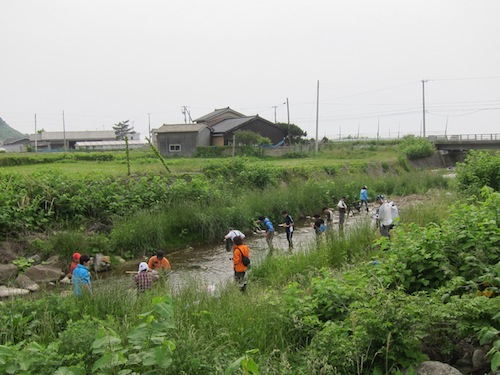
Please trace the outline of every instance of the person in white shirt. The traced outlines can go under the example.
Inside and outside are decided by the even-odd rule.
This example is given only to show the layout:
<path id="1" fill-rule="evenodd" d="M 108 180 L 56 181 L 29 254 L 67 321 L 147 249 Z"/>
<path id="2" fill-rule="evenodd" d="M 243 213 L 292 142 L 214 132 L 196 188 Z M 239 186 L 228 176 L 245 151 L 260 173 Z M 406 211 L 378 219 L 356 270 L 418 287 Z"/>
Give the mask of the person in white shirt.
<path id="1" fill-rule="evenodd" d="M 386 237 L 390 237 L 389 232 L 392 227 L 393 222 L 392 217 L 391 205 L 384 196 L 379 196 L 379 202 L 381 205 L 378 210 L 378 218 L 380 225 L 380 232 L 382 236 Z"/>
<path id="2" fill-rule="evenodd" d="M 234 245 L 233 241 L 235 237 L 239 236 L 243 241 L 245 238 L 245 236 L 241 231 L 233 229 L 230 229 L 230 230 L 224 237 L 226 244 L 226 251 L 228 252 L 232 251 Z"/>
<path id="3" fill-rule="evenodd" d="M 339 211 L 339 230 L 343 232 L 343 228 L 345 219 L 345 215 L 347 211 L 348 208 L 346 202 L 345 203 L 346 199 L 345 197 L 342 197 L 337 206 Z"/>

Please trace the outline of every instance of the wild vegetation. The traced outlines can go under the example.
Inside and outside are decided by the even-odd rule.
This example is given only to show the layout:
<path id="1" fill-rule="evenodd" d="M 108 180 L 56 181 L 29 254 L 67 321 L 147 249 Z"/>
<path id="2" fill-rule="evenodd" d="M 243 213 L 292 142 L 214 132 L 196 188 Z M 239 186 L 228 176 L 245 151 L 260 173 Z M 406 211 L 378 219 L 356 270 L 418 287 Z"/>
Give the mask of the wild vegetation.
<path id="1" fill-rule="evenodd" d="M 154 247 L 174 248 L 177 244 L 213 240 L 231 225 L 246 230 L 257 215 L 263 212 L 276 219 L 284 207 L 301 215 L 310 214 L 336 197 L 347 195 L 350 201 L 356 199 L 361 185 L 369 184 L 371 201 L 379 191 L 390 195 L 425 194 L 425 200 L 406 209 L 390 240 L 380 238 L 367 222 L 351 229 L 344 237 L 332 233 L 325 242 L 292 256 L 275 254 L 252 267 L 248 293 L 242 295 L 233 284 L 209 294 L 195 282 L 181 290 L 173 290 L 166 281 L 147 294 L 136 295 L 130 284 L 122 280 L 97 286 L 93 298 L 81 300 L 52 293 L 33 299 L 16 299 L 0 304 L 0 371 L 9 374 L 221 374 L 320 374 L 411 374 L 414 367 L 427 358 L 451 363 L 462 356 L 464 344 L 488 345 L 492 371 L 500 367 L 500 304 L 498 296 L 500 284 L 500 192 L 485 186 L 473 200 L 455 199 L 455 186 L 436 172 L 412 170 L 409 174 L 395 156 L 386 166 L 367 163 L 324 163 L 284 166 L 283 161 L 246 159 L 205 161 L 192 173 L 176 173 L 175 163 L 170 164 L 174 174 L 137 175 L 119 180 L 101 175 L 71 179 L 60 171 L 38 184 L 7 170 L 0 181 L 11 180 L 4 190 L 7 198 L 34 222 L 46 218 L 43 230 L 50 235 L 32 242 L 32 249 L 66 252 L 107 248 L 110 252 L 127 251 L 134 255 Z M 56 212 L 39 203 L 55 197 L 54 206 L 65 193 L 81 206 L 76 212 L 71 202 Z M 12 211 L 2 221 L 15 229 L 21 218 Z M 466 164 L 459 169 L 458 180 L 479 166 Z M 96 221 L 107 227 L 90 235 L 88 230 Z M 25 197 L 27 211 L 17 203 Z M 6 236 L 13 237 L 17 231 L 13 228 Z M 87 205 L 88 199 L 97 201 L 92 207 Z M 87 177 L 81 187 L 76 182 Z M 98 197 L 102 188 L 106 198 Z M 140 203 L 136 197 L 146 195 Z"/>

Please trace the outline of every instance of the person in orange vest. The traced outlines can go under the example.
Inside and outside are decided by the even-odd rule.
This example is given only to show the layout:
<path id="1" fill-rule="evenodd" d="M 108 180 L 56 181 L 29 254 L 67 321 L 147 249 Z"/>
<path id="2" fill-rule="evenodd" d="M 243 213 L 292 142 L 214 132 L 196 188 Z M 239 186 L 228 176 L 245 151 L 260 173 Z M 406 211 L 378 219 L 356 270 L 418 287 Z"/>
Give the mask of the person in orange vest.
<path id="1" fill-rule="evenodd" d="M 168 260 L 164 255 L 163 251 L 157 251 L 156 256 L 153 256 L 149 259 L 148 264 L 149 269 L 154 270 L 162 269 L 163 270 L 170 270 L 171 266 Z"/>
<path id="2" fill-rule="evenodd" d="M 233 240 L 234 243 L 233 254 L 234 277 L 236 282 L 240 288 L 241 292 L 246 292 L 247 276 L 247 271 L 249 267 L 249 264 L 246 265 L 244 261 L 244 257 L 250 259 L 250 252 L 248 246 L 243 244 L 243 240 L 240 236 L 236 236 Z"/>

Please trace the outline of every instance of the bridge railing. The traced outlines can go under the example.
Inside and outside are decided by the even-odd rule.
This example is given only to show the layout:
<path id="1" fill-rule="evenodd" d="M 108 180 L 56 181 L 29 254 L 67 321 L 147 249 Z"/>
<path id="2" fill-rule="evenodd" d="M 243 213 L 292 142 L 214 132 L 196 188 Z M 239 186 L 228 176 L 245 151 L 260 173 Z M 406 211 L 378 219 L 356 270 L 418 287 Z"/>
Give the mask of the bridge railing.
<path id="1" fill-rule="evenodd" d="M 433 135 L 428 137 L 429 141 L 438 142 L 448 141 L 452 142 L 469 141 L 500 141 L 500 133 L 493 133 L 491 134 L 471 134 L 449 135 Z"/>

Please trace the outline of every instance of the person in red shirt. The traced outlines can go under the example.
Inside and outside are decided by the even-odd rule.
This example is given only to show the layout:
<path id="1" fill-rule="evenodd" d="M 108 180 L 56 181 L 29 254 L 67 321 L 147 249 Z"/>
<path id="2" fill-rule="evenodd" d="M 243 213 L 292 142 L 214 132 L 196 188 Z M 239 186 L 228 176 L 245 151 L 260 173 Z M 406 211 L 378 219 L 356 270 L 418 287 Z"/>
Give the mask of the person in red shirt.
<path id="1" fill-rule="evenodd" d="M 73 254 L 72 258 L 72 262 L 69 269 L 68 278 L 71 279 L 73 274 L 74 269 L 77 268 L 78 265 L 81 257 L 81 254 L 77 252 Z"/>
<path id="2" fill-rule="evenodd" d="M 236 236 L 233 240 L 234 244 L 233 253 L 233 258 L 234 274 L 235 280 L 239 287 L 242 292 L 246 292 L 247 276 L 248 265 L 243 264 L 243 255 L 250 258 L 250 252 L 248 246 L 243 244 L 243 240 L 240 236 Z"/>
<path id="3" fill-rule="evenodd" d="M 155 256 L 153 256 L 149 259 L 148 264 L 149 269 L 154 270 L 162 269 L 163 270 L 168 270 L 172 267 L 171 266 L 168 260 L 164 255 L 163 251 L 158 251 Z"/>

